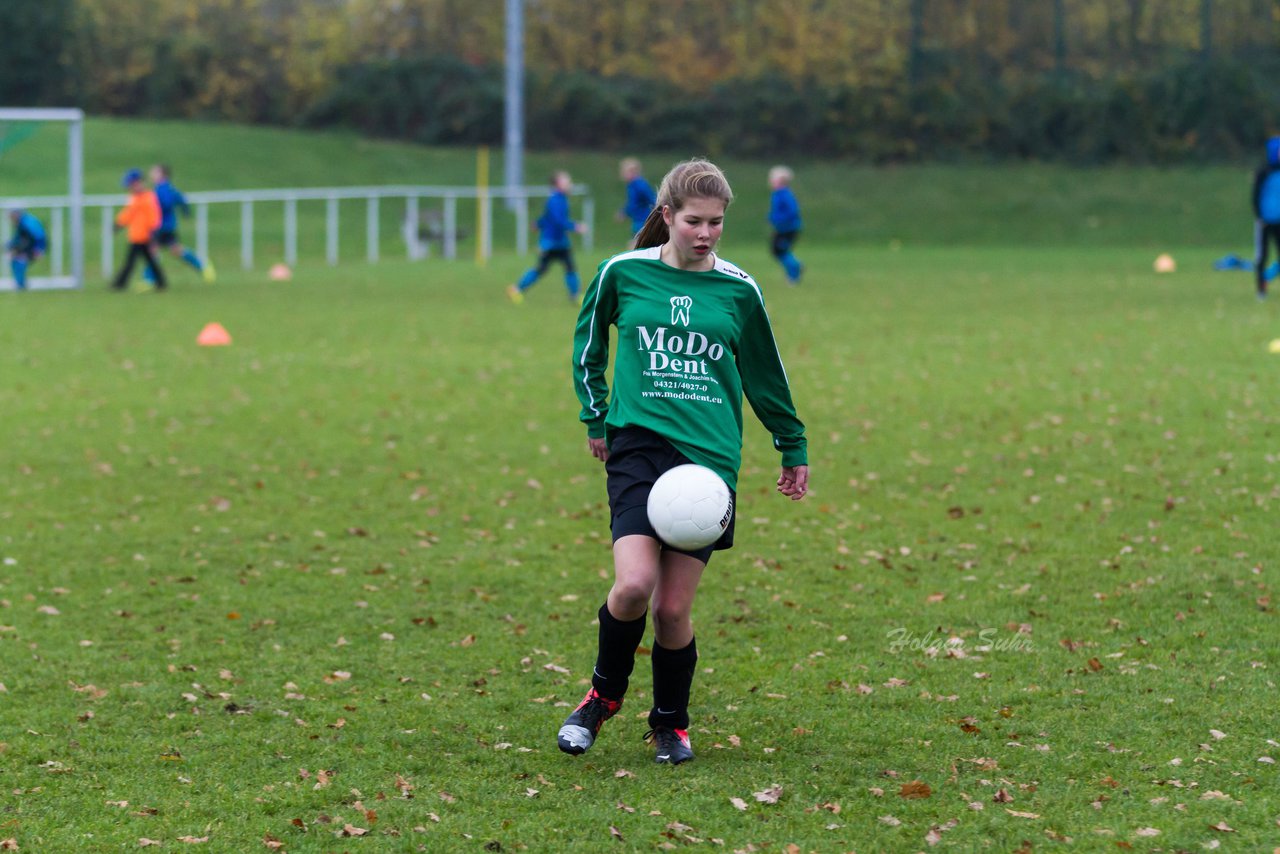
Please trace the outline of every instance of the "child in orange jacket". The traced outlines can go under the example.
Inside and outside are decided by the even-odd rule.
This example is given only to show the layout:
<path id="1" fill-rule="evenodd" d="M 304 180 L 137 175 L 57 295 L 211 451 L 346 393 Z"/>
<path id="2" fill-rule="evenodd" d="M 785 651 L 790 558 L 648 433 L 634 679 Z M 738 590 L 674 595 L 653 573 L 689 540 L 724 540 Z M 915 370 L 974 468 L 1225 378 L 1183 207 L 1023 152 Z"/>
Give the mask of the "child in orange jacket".
<path id="1" fill-rule="evenodd" d="M 163 272 L 157 262 L 152 244 L 153 233 L 161 224 L 161 210 L 155 193 L 146 187 L 142 173 L 139 169 L 129 169 L 124 176 L 121 184 L 130 191 L 130 199 L 116 216 L 116 227 L 126 229 L 129 242 L 129 248 L 123 266 L 114 280 L 113 287 L 118 290 L 124 289 L 139 257 L 145 262 L 153 278 L 158 291 L 168 287 Z"/>

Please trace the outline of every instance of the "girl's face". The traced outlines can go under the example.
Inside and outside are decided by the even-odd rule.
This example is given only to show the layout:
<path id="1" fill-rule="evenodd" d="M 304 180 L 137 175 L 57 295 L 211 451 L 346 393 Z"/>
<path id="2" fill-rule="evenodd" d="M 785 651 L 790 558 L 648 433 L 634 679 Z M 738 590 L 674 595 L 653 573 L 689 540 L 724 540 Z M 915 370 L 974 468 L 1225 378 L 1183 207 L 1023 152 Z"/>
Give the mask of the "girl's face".
<path id="1" fill-rule="evenodd" d="M 667 205 L 663 210 L 663 217 L 669 229 L 669 244 L 673 252 L 672 263 L 683 269 L 709 269 L 712 253 L 722 234 L 726 204 L 719 199 L 705 198 L 690 198 L 679 211 Z"/>

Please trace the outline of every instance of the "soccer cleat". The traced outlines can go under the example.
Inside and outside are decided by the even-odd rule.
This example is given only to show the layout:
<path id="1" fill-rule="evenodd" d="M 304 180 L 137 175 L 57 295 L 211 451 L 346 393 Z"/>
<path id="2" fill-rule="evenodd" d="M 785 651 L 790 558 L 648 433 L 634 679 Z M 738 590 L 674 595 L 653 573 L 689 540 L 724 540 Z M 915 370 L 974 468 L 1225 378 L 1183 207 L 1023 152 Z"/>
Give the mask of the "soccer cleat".
<path id="1" fill-rule="evenodd" d="M 687 730 L 676 729 L 660 726 L 652 729 L 645 735 L 645 740 L 654 744 L 657 748 L 655 762 L 659 764 L 679 764 L 694 758 Z"/>
<path id="2" fill-rule="evenodd" d="M 216 270 L 211 260 L 208 259 L 204 260 L 201 272 L 202 273 L 203 281 L 210 284 L 216 281 Z"/>
<path id="3" fill-rule="evenodd" d="M 618 712 L 622 704 L 622 700 L 614 701 L 601 697 L 593 687 L 579 705 L 566 719 L 559 731 L 557 739 L 559 750 L 572 755 L 580 755 L 591 747 L 603 723 Z"/>
<path id="4" fill-rule="evenodd" d="M 524 301 L 524 296 L 522 291 L 515 285 L 511 285 L 505 290 L 512 303 L 519 305 Z"/>

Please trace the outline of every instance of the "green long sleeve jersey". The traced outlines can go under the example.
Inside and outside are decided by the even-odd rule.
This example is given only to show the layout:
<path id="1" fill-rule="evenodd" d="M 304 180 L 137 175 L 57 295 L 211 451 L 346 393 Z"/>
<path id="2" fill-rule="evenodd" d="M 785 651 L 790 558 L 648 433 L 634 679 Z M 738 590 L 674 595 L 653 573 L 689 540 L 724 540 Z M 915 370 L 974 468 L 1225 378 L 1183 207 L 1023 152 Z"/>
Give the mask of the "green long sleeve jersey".
<path id="1" fill-rule="evenodd" d="M 747 273 L 716 256 L 712 270 L 692 273 L 662 262 L 659 247 L 625 252 L 604 262 L 586 292 L 575 331 L 573 363 L 574 383 L 590 438 L 608 437 L 621 427 L 645 427 L 667 438 L 686 458 L 713 469 L 734 490 L 741 461 L 744 393 L 760 421 L 772 434 L 784 466 L 808 465 L 804 426 L 795 411 L 788 382 L 758 285 Z M 606 377 L 611 325 L 616 327 L 618 340 L 611 398 Z"/>

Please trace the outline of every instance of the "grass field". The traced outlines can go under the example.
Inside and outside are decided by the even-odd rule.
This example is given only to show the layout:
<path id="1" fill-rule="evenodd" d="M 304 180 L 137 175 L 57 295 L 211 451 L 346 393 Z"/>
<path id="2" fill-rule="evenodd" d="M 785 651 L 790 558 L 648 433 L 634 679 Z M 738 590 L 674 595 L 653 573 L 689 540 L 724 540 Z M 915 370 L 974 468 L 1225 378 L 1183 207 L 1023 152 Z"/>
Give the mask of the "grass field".
<path id="1" fill-rule="evenodd" d="M 7 442 L 0 484 L 0 835 L 29 851 L 116 851 L 155 841 L 164 850 L 285 851 L 914 850 L 1261 850 L 1277 840 L 1274 603 L 1276 480 L 1275 307 L 1254 301 L 1245 275 L 1207 273 L 1221 221 L 1208 213 L 1169 234 L 1183 272 L 1152 275 L 1149 224 L 1127 220 L 1094 244 L 1070 222 L 1025 223 L 1011 192 L 985 202 L 1003 218 L 944 224 L 935 245 L 841 244 L 835 225 L 815 224 L 804 286 L 784 289 L 769 257 L 731 223 L 725 255 L 761 278 L 810 441 L 814 490 L 798 505 L 772 494 L 777 461 L 759 424 L 748 426 L 736 548 L 712 561 L 695 608 L 701 657 L 692 710 L 695 763 L 658 768 L 644 743 L 645 677 L 590 754 L 575 760 L 556 751 L 553 734 L 590 675 L 596 611 L 611 573 L 602 469 L 586 452 L 566 366 L 574 313 L 553 276 L 516 309 L 500 293 L 525 263 L 505 253 L 483 272 L 466 263 L 305 266 L 291 285 L 230 271 L 212 288 L 183 275 L 169 295 L 31 294 L 0 299 L 0 398 Z M 196 348 L 197 331 L 221 321 L 236 339 L 230 348 Z M 893 174 L 874 177 L 877 197 L 892 196 Z M 955 187 L 970 179 L 959 171 L 935 170 Z M 912 181 L 908 197 L 937 193 Z M 1184 187 L 1204 176 L 1170 173 Z"/>

